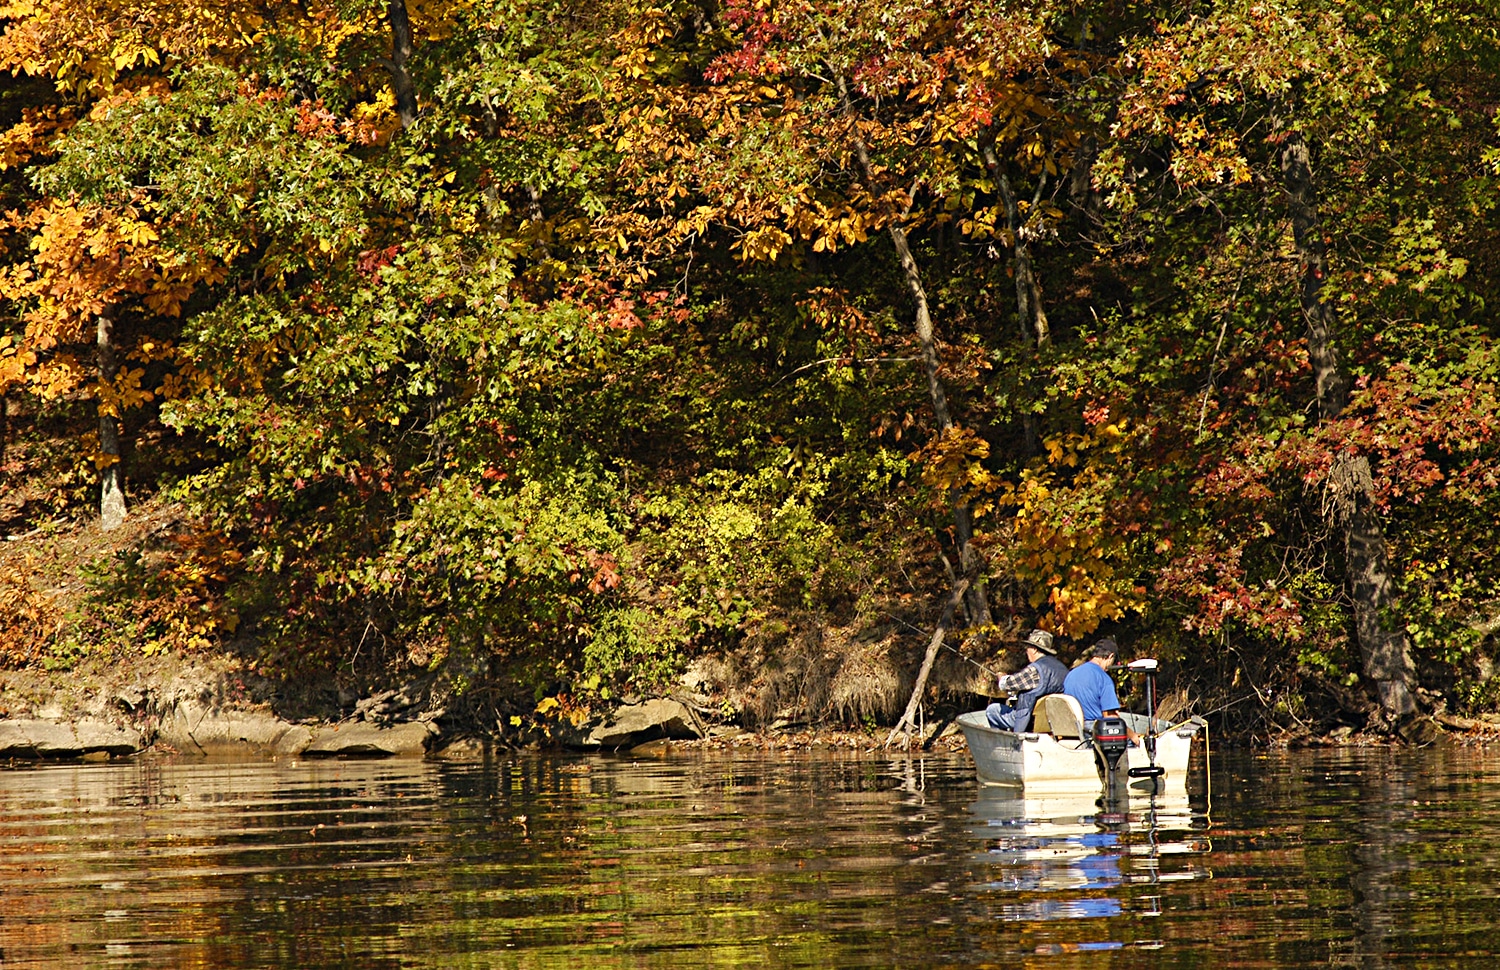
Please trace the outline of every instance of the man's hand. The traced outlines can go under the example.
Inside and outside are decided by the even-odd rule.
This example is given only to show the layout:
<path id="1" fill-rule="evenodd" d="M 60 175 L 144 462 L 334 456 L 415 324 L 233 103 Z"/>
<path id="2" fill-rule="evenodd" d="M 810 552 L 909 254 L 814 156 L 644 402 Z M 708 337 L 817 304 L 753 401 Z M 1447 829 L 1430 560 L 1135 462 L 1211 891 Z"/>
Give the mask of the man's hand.
<path id="1" fill-rule="evenodd" d="M 1127 722 L 1126 725 L 1126 732 L 1128 740 L 1132 743 L 1139 743 L 1141 739 L 1141 735 L 1132 729 Z M 1103 716 L 1117 717 L 1121 715 L 1117 708 L 1116 710 L 1102 711 Z"/>

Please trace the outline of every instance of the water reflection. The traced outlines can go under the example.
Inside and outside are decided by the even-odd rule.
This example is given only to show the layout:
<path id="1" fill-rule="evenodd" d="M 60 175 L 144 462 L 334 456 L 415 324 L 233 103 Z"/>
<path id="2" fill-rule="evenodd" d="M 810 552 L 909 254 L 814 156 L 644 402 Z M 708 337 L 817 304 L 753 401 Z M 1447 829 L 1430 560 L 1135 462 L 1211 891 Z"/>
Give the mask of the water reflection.
<path id="1" fill-rule="evenodd" d="M 33 967 L 864 966 L 1228 967 L 1381 966 L 1487 967 L 1494 965 L 1500 872 L 1500 761 L 1491 752 L 1454 750 L 1324 752 L 1216 757 L 1212 822 L 1204 804 L 1159 798 L 1103 808 L 1087 797 L 1030 799 L 976 786 L 967 756 L 895 757 L 878 754 L 694 754 L 662 760 L 532 756 L 465 765 L 381 762 L 209 764 L 158 762 L 0 771 L 0 965 Z"/>
<path id="2" fill-rule="evenodd" d="M 976 834 L 988 844 L 981 860 L 996 877 L 978 888 L 1020 896 L 999 906 L 999 919 L 1016 922 L 1117 917 L 1128 912 L 1144 916 L 1162 915 L 1160 894 L 1139 893 L 1127 903 L 1118 888 L 1134 883 L 1147 885 L 1212 877 L 1211 870 L 1204 864 L 1178 863 L 1163 867 L 1163 856 L 1207 855 L 1213 847 L 1204 834 L 1210 823 L 1202 805 L 1196 811 L 1185 796 L 1133 797 L 1123 804 L 1104 805 L 1101 799 L 1085 795 L 1032 798 L 998 789 L 986 789 L 970 809 L 977 821 Z M 1114 944 L 1110 941 L 1092 941 L 1091 948 Z"/>

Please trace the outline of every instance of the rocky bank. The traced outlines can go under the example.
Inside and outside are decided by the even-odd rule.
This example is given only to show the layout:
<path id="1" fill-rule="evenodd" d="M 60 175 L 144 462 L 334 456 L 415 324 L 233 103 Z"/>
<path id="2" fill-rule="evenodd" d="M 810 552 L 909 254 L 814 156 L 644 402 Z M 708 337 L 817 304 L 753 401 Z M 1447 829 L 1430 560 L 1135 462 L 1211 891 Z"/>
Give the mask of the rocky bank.
<path id="1" fill-rule="evenodd" d="M 480 755 L 494 740 L 456 727 L 447 720 L 444 694 L 425 682 L 360 698 L 344 697 L 341 705 L 317 704 L 316 690 L 269 683 L 250 675 L 229 660 L 190 665 L 162 657 L 122 671 L 98 665 L 52 674 L 14 670 L 0 675 L 0 760 L 111 759 L 149 752 L 194 757 L 336 758 L 341 757 L 468 757 Z M 662 739 L 707 738 L 711 732 L 688 705 L 677 699 L 657 698 L 619 706 L 607 715 L 581 725 L 563 725 L 553 741 L 577 749 L 619 750 Z"/>

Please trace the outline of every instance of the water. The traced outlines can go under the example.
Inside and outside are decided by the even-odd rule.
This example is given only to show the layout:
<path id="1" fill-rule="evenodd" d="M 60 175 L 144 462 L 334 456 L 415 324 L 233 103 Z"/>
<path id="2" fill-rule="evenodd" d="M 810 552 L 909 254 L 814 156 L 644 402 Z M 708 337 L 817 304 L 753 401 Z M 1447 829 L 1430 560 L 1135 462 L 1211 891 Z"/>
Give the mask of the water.
<path id="1" fill-rule="evenodd" d="M 475 765 L 404 762 L 190 763 L 165 761 L 0 770 L 0 967 L 507 967 L 860 966 L 957 967 L 1493 967 L 1500 952 L 1500 751 L 1453 749 L 1217 755 L 1209 814 L 1179 798 L 1105 815 L 1088 799 L 1017 799 L 977 788 L 967 755 L 694 753 L 660 760 L 534 756 Z"/>

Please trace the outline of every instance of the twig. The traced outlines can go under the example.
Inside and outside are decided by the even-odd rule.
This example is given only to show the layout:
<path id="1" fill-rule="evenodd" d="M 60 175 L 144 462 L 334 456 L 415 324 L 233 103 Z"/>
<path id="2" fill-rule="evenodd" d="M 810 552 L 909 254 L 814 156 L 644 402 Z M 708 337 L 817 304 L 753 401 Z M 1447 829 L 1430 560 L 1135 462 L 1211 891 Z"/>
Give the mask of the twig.
<path id="1" fill-rule="evenodd" d="M 901 363 L 919 361 L 921 357 L 877 358 L 853 358 L 846 356 L 824 358 L 811 362 L 795 369 L 777 380 L 772 386 L 773 388 L 788 379 L 804 371 L 824 364 L 841 362 L 867 364 L 890 363 Z"/>
<path id="2" fill-rule="evenodd" d="M 1229 300 L 1229 304 L 1225 313 L 1221 315 L 1221 328 L 1215 348 L 1211 357 L 1208 370 L 1207 381 L 1200 408 L 1200 414 L 1197 427 L 1196 436 L 1201 439 L 1203 432 L 1203 427 L 1206 416 L 1206 405 L 1214 385 L 1214 369 L 1217 361 L 1217 357 L 1227 332 L 1227 326 L 1229 321 L 1228 313 L 1232 312 L 1242 285 L 1245 273 L 1243 267 L 1236 282 L 1236 287 Z"/>

